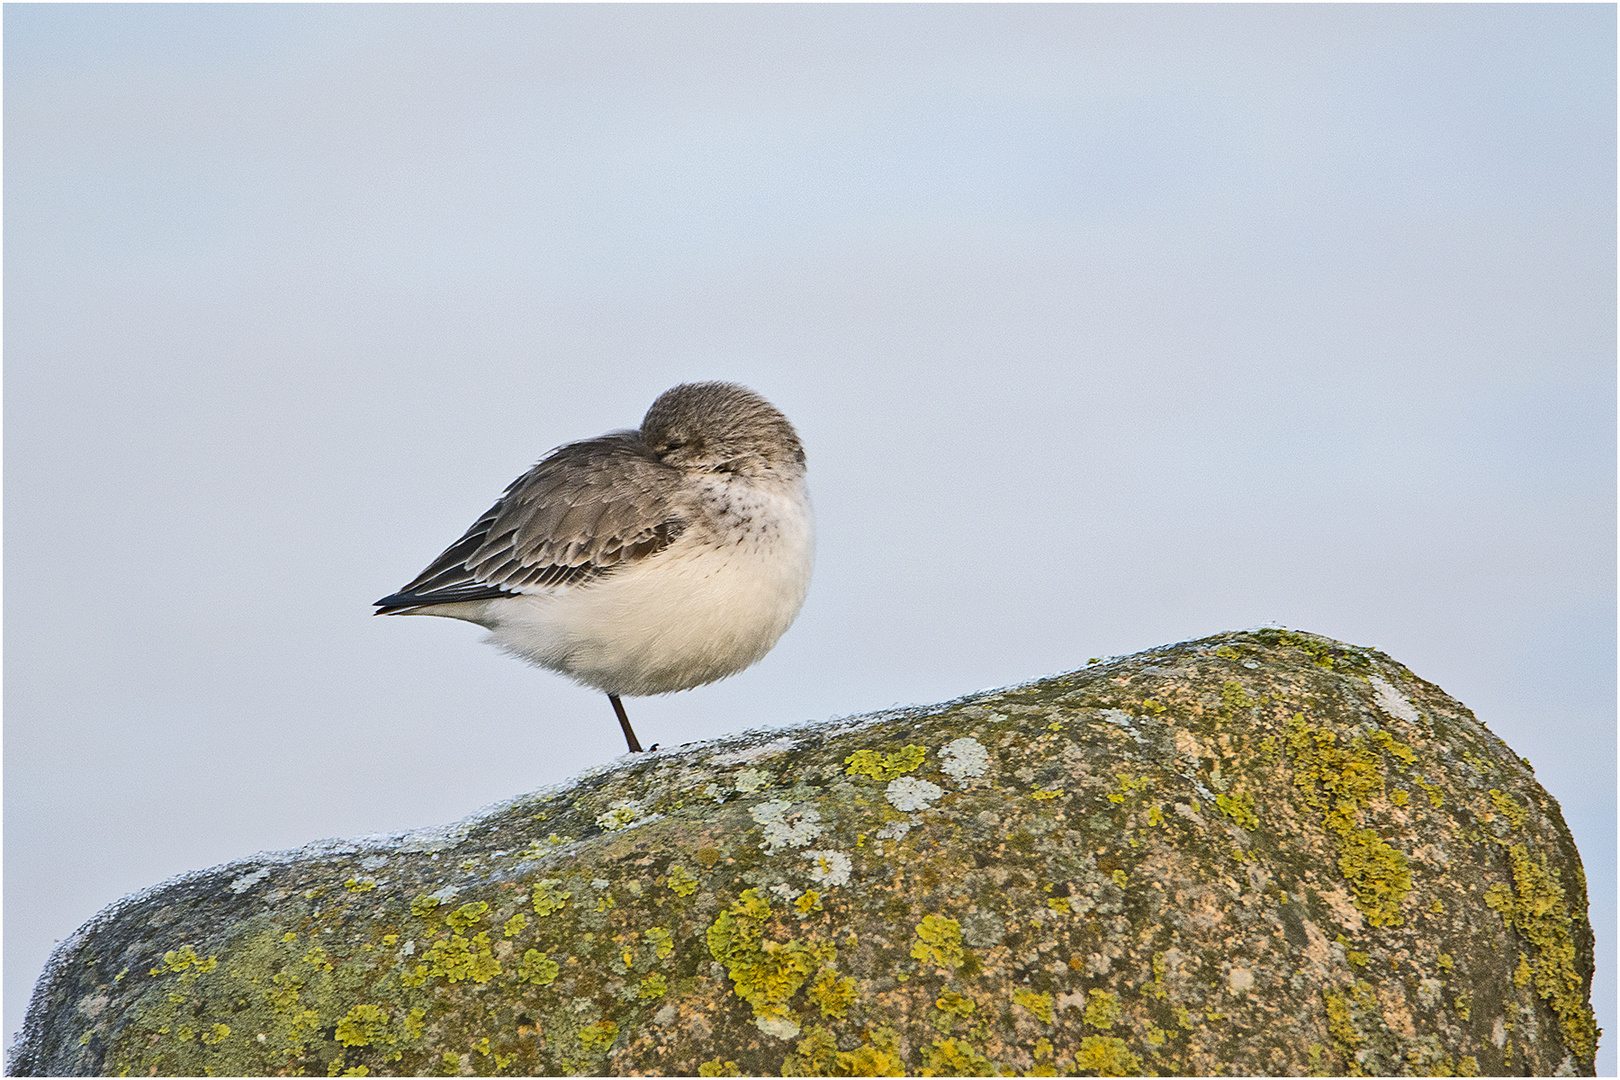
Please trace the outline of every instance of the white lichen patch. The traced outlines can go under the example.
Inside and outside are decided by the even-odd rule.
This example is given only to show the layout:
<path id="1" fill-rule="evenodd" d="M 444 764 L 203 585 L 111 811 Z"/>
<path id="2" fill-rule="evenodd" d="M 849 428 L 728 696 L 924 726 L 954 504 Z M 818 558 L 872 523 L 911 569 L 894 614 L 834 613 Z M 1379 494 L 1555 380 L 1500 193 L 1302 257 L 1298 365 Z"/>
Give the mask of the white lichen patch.
<path id="1" fill-rule="evenodd" d="M 850 857 L 842 852 L 831 850 L 812 850 L 805 853 L 804 857 L 812 863 L 809 875 L 812 881 L 819 886 L 828 887 L 847 885 L 852 865 Z"/>
<path id="2" fill-rule="evenodd" d="M 786 1018 L 772 1018 L 760 1017 L 755 1020 L 755 1024 L 762 1032 L 784 1041 L 793 1039 L 798 1037 L 801 1031 L 801 1025 L 793 1020 Z"/>
<path id="3" fill-rule="evenodd" d="M 758 769 L 745 769 L 736 774 L 733 780 L 733 785 L 737 791 L 746 794 L 755 792 L 768 784 L 771 780 L 770 774 Z"/>
<path id="4" fill-rule="evenodd" d="M 906 812 L 925 809 L 944 794 L 943 789 L 931 782 L 908 776 L 903 776 L 890 781 L 885 793 L 887 799 L 896 809 Z"/>
<path id="5" fill-rule="evenodd" d="M 232 881 L 228 887 L 234 893 L 241 894 L 270 875 L 270 868 L 262 868 L 252 873 L 243 875 Z"/>
<path id="6" fill-rule="evenodd" d="M 885 825 L 875 833 L 876 838 L 899 840 L 909 833 L 913 827 L 913 823 L 905 821 L 896 821 Z"/>
<path id="7" fill-rule="evenodd" d="M 360 865 L 362 869 L 369 870 L 374 870 L 379 869 L 386 865 L 388 861 L 387 855 L 372 855 L 361 860 Z"/>
<path id="8" fill-rule="evenodd" d="M 596 824 L 605 831 L 610 832 L 621 830 L 635 823 L 641 819 L 644 807 L 642 801 L 631 799 L 615 800 L 606 811 L 596 817 Z"/>
<path id="9" fill-rule="evenodd" d="M 791 885 L 787 883 L 783 882 L 770 887 L 769 891 L 787 901 L 792 901 L 801 893 Z"/>
<path id="10" fill-rule="evenodd" d="M 1228 974 L 1228 984 L 1231 991 L 1236 994 L 1244 994 L 1254 986 L 1254 977 L 1251 969 L 1239 967 L 1233 967 Z"/>
<path id="11" fill-rule="evenodd" d="M 772 800 L 755 805 L 750 811 L 752 818 L 763 827 L 763 849 L 771 855 L 784 847 L 804 847 L 822 831 L 819 811 L 813 806 L 794 811 L 793 804 L 779 800 Z"/>
<path id="12" fill-rule="evenodd" d="M 987 749 L 976 738 L 963 737 L 946 744 L 940 751 L 942 770 L 958 784 L 963 784 L 967 779 L 983 776 L 988 767 L 989 757 Z"/>
<path id="13" fill-rule="evenodd" d="M 1418 986 L 1418 998 L 1421 1005 L 1426 1008 L 1432 1008 L 1440 1003 L 1443 987 L 1443 983 L 1439 979 L 1430 977 L 1420 980 Z"/>
<path id="14" fill-rule="evenodd" d="M 1421 724 L 1421 716 L 1415 707 L 1399 691 L 1386 681 L 1376 676 L 1370 676 L 1369 681 L 1375 691 L 1377 704 L 1389 715 L 1412 724 Z"/>

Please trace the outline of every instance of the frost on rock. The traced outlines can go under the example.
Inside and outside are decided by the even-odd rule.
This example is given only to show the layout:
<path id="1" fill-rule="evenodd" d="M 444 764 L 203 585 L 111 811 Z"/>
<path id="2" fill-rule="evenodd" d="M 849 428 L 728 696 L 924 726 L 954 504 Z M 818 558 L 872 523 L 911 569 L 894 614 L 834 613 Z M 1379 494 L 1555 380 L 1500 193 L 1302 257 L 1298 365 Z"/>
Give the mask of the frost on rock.
<path id="1" fill-rule="evenodd" d="M 852 865 L 850 857 L 842 852 L 831 850 L 812 850 L 805 853 L 804 857 L 812 864 L 808 875 L 815 884 L 826 887 L 847 885 Z"/>
<path id="2" fill-rule="evenodd" d="M 710 764 L 721 767 L 742 764 L 753 764 L 771 757 L 777 756 L 790 750 L 797 744 L 794 739 L 782 737 L 771 741 L 738 751 L 718 755 L 708 760 Z"/>
<path id="3" fill-rule="evenodd" d="M 988 766 L 988 750 L 977 740 L 971 737 L 963 737 L 946 744 L 940 751 L 943 771 L 960 785 L 967 779 L 983 776 Z"/>
<path id="4" fill-rule="evenodd" d="M 943 789 L 931 782 L 908 776 L 902 776 L 891 781 L 886 790 L 886 799 L 897 809 L 908 812 L 927 808 L 944 794 Z"/>
<path id="5" fill-rule="evenodd" d="M 791 803 L 779 800 L 772 800 L 755 805 L 750 811 L 752 818 L 763 827 L 763 846 L 767 853 L 773 854 L 784 847 L 803 847 L 821 833 L 820 812 L 812 806 L 795 811 Z"/>
<path id="6" fill-rule="evenodd" d="M 1392 716 L 1413 724 L 1421 723 L 1421 716 L 1413 705 L 1388 682 L 1376 676 L 1372 676 L 1368 680 L 1375 690 L 1377 703 L 1384 711 Z"/>

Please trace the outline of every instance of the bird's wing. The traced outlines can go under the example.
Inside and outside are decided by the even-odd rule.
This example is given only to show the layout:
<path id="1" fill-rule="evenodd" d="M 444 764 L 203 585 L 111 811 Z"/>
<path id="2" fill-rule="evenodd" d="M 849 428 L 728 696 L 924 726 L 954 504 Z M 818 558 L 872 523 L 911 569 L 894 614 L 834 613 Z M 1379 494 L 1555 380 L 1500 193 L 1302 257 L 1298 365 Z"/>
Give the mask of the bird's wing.
<path id="1" fill-rule="evenodd" d="M 487 599 L 586 583 L 663 550 L 683 532 L 687 521 L 676 500 L 681 473 L 657 461 L 635 432 L 625 431 L 560 447 L 512 484 L 497 503 L 403 590 L 376 602 L 382 612 L 438 604 Z"/>

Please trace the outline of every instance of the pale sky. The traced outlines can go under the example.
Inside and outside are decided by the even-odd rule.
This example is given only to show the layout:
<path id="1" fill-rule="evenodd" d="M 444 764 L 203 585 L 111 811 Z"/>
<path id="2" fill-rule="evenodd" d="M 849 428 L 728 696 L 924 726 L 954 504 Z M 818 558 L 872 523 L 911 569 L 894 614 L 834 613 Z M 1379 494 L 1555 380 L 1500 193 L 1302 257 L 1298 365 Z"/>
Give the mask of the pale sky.
<path id="1" fill-rule="evenodd" d="M 5 6 L 5 1033 L 11 1039 L 52 943 L 125 894 L 183 872 L 309 841 L 433 825 L 576 774 L 623 751 L 605 699 L 481 645 L 477 628 L 438 619 L 372 619 L 370 602 L 406 583 L 551 446 L 637 423 L 657 393 L 683 380 L 740 380 L 782 407 L 805 439 L 819 528 L 817 573 L 802 618 L 762 664 L 717 686 L 627 704 L 643 743 L 669 743 L 961 695 L 1216 631 L 1277 623 L 1381 648 L 1472 707 L 1559 799 L 1585 858 L 1598 941 L 1599 1074 L 1615 1072 L 1616 9 L 1612 6 L 34 6 Z"/>

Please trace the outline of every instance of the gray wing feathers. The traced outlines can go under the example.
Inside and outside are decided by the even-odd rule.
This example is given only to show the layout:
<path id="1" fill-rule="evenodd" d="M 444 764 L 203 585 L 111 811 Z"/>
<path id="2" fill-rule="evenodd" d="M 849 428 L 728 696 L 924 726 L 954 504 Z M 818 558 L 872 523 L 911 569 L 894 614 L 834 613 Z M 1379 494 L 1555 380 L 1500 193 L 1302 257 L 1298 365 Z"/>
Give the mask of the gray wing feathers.
<path id="1" fill-rule="evenodd" d="M 675 503 L 680 472 L 657 461 L 636 432 L 618 432 L 559 448 L 509 487 L 501 499 L 405 589 L 377 603 L 384 609 L 503 596 L 528 587 L 584 583 L 666 548 L 685 529 L 685 517 Z"/>

